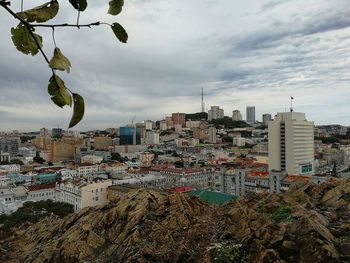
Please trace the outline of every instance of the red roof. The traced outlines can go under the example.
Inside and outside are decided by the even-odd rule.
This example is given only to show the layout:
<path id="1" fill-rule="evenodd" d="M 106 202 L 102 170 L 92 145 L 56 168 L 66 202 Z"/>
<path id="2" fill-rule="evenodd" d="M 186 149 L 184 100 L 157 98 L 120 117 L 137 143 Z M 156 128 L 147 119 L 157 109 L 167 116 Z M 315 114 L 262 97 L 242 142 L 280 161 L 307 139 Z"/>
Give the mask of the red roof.
<path id="1" fill-rule="evenodd" d="M 46 189 L 50 189 L 55 188 L 55 183 L 50 183 L 52 184 L 45 184 L 35 185 L 31 185 L 26 187 L 28 191 L 36 191 Z"/>

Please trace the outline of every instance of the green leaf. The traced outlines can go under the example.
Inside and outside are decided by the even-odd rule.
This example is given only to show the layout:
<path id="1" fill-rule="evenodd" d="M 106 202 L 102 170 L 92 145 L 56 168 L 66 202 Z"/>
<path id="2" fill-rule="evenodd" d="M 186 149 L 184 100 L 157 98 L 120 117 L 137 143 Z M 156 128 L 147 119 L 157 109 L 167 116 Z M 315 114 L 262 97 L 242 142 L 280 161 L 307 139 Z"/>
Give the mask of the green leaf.
<path id="1" fill-rule="evenodd" d="M 33 56 L 37 54 L 39 50 L 38 46 L 30 32 L 24 24 L 20 23 L 16 28 L 11 28 L 12 40 L 17 49 L 18 50 L 27 55 L 27 54 L 31 54 Z M 42 37 L 39 35 L 34 33 L 35 29 L 32 29 L 32 33 L 34 36 L 40 47 L 42 47 Z"/>
<path id="2" fill-rule="evenodd" d="M 37 7 L 22 12 L 18 12 L 17 15 L 28 22 L 36 22 L 40 23 L 41 22 L 45 22 L 53 18 L 57 15 L 59 8 L 59 3 L 55 0 L 53 0 Z"/>
<path id="3" fill-rule="evenodd" d="M 84 11 L 87 7 L 87 1 L 85 0 L 69 0 L 69 1 L 76 10 L 80 11 Z"/>
<path id="4" fill-rule="evenodd" d="M 125 43 L 126 43 L 128 39 L 128 35 L 124 28 L 118 23 L 113 23 L 111 26 L 112 29 L 116 37 L 118 38 L 120 42 Z"/>
<path id="5" fill-rule="evenodd" d="M 119 14 L 122 10 L 122 8 L 124 4 L 124 0 L 111 0 L 109 3 L 109 7 L 108 14 L 114 15 L 114 16 Z"/>
<path id="6" fill-rule="evenodd" d="M 84 115 L 85 108 L 84 99 L 79 94 L 73 93 L 74 106 L 73 115 L 69 124 L 69 128 L 71 128 L 73 127 L 81 121 Z"/>
<path id="7" fill-rule="evenodd" d="M 49 81 L 48 89 L 48 93 L 52 96 L 51 98 L 54 103 L 61 108 L 66 105 L 72 106 L 72 98 L 67 88 L 64 83 L 64 82 L 60 77 L 55 74 L 53 74 Z"/>
<path id="8" fill-rule="evenodd" d="M 54 55 L 50 61 L 49 66 L 49 67 L 53 69 L 57 69 L 62 71 L 66 70 L 68 74 L 70 72 L 71 64 L 69 60 L 63 55 L 60 49 L 56 47 L 54 51 Z"/>

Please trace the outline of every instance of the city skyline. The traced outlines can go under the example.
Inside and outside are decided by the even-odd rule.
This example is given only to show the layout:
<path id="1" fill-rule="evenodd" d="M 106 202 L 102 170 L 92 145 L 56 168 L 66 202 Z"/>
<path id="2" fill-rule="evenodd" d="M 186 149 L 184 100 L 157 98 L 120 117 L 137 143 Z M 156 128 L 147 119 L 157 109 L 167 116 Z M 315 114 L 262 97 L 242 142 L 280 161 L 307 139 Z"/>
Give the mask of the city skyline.
<path id="1" fill-rule="evenodd" d="M 71 73 L 65 76 L 67 85 L 86 97 L 87 112 L 84 119 L 74 130 L 95 129 L 127 124 L 136 114 L 136 121 L 151 119 L 161 119 L 164 115 L 179 111 L 188 113 L 199 112 L 201 108 L 201 89 L 204 88 L 204 100 L 207 110 L 210 106 L 217 105 L 224 109 L 226 116 L 231 116 L 232 110 L 238 109 L 244 114 L 246 105 L 255 105 L 258 120 L 265 113 L 275 114 L 289 109 L 290 94 L 295 98 L 294 107 L 296 111 L 303 112 L 318 125 L 325 124 L 335 124 L 350 125 L 347 113 L 350 109 L 347 99 L 350 94 L 348 89 L 350 61 L 346 58 L 350 57 L 350 19 L 347 15 L 350 10 L 345 0 L 319 1 L 306 5 L 304 1 L 247 1 L 241 3 L 206 1 L 201 2 L 189 1 L 184 2 L 140 1 L 135 0 L 127 2 L 119 20 L 129 32 L 129 43 L 122 46 L 117 44 L 108 28 L 99 28 L 75 30 L 65 29 L 56 32 L 57 44 L 70 59 L 73 66 Z M 11 16 L 1 15 L 0 22 L 3 39 L 0 43 L 1 56 L 0 67 L 0 109 L 1 129 L 8 131 L 15 129 L 28 131 L 42 127 L 58 127 L 67 128 L 71 113 L 70 107 L 62 110 L 53 105 L 47 93 L 47 86 L 50 73 L 41 56 L 26 56 L 16 51 L 12 43 L 9 28 L 17 24 Z M 114 18 L 106 15 L 97 3 L 90 3 L 87 11 L 82 14 L 81 22 L 92 22 L 102 16 L 101 20 L 112 22 Z M 68 3 L 61 2 L 62 12 L 55 21 L 75 21 L 75 15 Z M 50 56 L 52 45 L 49 30 L 39 30 L 44 37 L 44 48 Z M 19 4 L 13 4 L 12 8 L 18 10 Z M 81 46 L 88 41 L 88 46 Z"/>

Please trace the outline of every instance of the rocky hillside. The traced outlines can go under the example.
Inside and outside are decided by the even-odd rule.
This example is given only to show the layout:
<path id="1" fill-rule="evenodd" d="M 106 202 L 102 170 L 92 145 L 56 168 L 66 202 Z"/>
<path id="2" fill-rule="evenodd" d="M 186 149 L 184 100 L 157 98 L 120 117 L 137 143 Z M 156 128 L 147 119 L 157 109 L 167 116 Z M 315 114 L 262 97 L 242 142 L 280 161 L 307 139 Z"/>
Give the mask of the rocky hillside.
<path id="1" fill-rule="evenodd" d="M 51 217 L 34 224 L 29 224 L 17 229 L 9 236 L 0 240 L 0 262 L 314 262 L 350 262 L 350 181 L 337 181 L 339 182 L 316 185 L 298 185 L 283 195 L 263 194 L 249 195 L 222 206 L 213 206 L 203 202 L 196 198 L 191 198 L 184 194 L 169 194 L 146 190 L 139 190 L 121 199 L 115 204 L 111 204 L 101 208 L 89 208 L 63 219 Z"/>

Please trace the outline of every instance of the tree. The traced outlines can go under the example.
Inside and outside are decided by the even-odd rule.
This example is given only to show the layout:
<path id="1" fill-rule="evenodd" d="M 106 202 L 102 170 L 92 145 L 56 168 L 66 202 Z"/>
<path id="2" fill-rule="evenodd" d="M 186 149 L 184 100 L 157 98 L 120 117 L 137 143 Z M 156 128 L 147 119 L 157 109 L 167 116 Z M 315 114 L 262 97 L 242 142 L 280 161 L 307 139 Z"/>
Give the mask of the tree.
<path id="1" fill-rule="evenodd" d="M 47 161 L 41 157 L 40 156 L 39 152 L 37 150 L 36 155 L 33 159 L 33 161 L 38 163 L 42 164 Z"/>
<path id="2" fill-rule="evenodd" d="M 85 103 L 82 96 L 70 90 L 65 84 L 63 80 L 57 73 L 57 70 L 69 73 L 72 66 L 69 60 L 56 45 L 55 34 L 56 29 L 67 27 L 86 28 L 90 28 L 94 26 L 106 25 L 110 27 L 114 34 L 121 43 L 126 43 L 128 39 L 128 35 L 124 28 L 117 22 L 110 24 L 98 21 L 87 24 L 79 24 L 80 14 L 88 7 L 87 0 L 69 0 L 72 6 L 77 12 L 77 20 L 76 24 L 49 24 L 46 22 L 56 17 L 59 10 L 59 0 L 51 0 L 39 6 L 27 10 L 23 10 L 23 0 L 21 1 L 21 12 L 15 12 L 10 8 L 11 4 L 11 0 L 0 0 L 0 6 L 16 19 L 19 21 L 18 26 L 11 28 L 11 38 L 16 48 L 21 52 L 27 55 L 31 53 L 32 57 L 40 52 L 52 72 L 52 76 L 49 80 L 48 91 L 52 101 L 58 106 L 62 108 L 67 105 L 73 108 L 73 114 L 69 124 L 69 128 L 73 127 L 81 121 L 84 115 L 85 107 Z M 35 30 L 39 28 L 47 28 L 52 30 L 52 39 L 55 47 L 53 52 L 53 56 L 50 60 L 43 50 L 43 39 Z M 121 12 L 124 5 L 124 0 L 111 0 L 109 3 L 108 14 L 115 16 Z"/>

